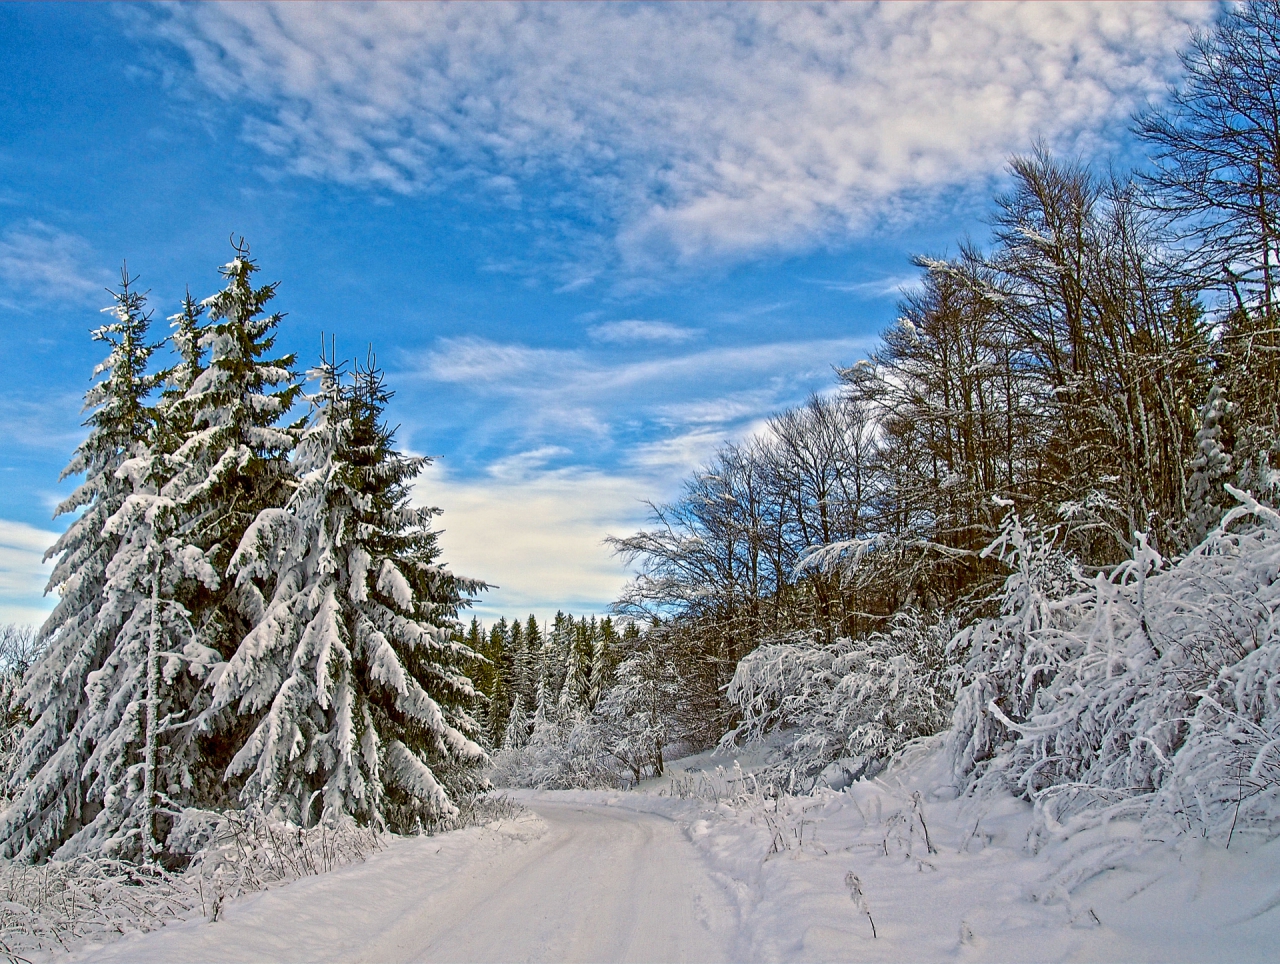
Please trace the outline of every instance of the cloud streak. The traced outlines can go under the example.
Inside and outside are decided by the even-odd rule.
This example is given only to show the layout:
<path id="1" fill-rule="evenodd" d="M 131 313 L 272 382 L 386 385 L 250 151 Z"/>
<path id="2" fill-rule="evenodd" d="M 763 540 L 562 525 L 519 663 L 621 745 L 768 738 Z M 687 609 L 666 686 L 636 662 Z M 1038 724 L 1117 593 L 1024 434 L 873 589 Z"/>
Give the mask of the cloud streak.
<path id="1" fill-rule="evenodd" d="M 683 343 L 699 336 L 702 332 L 697 329 L 683 327 L 664 322 L 639 320 L 623 320 L 599 324 L 588 329 L 588 335 L 594 342 L 620 344 L 643 343 Z"/>
<path id="2" fill-rule="evenodd" d="M 14 622 L 35 624 L 41 622 L 56 602 L 56 597 L 43 595 L 51 568 L 42 562 L 43 553 L 57 540 L 57 534 L 22 523 L 0 519 L 0 624 Z"/>
<path id="3" fill-rule="evenodd" d="M 829 384 L 835 363 L 850 363 L 865 354 L 873 340 L 862 338 L 828 339 L 714 347 L 683 353 L 632 352 L 621 360 L 582 349 L 545 349 L 472 337 L 440 339 L 435 347 L 413 365 L 415 380 L 456 386 L 456 390 L 490 407 L 477 436 L 515 438 L 524 448 L 575 443 L 580 460 L 586 448 L 605 453 L 635 437 L 638 424 L 668 440 L 687 431 L 718 431 L 720 439 L 738 434 L 742 426 L 799 401 L 813 386 Z M 625 450 L 613 454 L 614 464 L 625 464 L 631 453 Z M 694 468 L 696 461 L 667 467 L 680 472 Z"/>
<path id="4" fill-rule="evenodd" d="M 614 241 L 614 259 L 628 270 L 789 250 L 868 231 L 887 220 L 918 217 L 939 191 L 987 180 L 1011 151 L 1025 150 L 1036 136 L 1066 151 L 1099 146 L 1145 98 L 1162 95 L 1189 28 L 1213 17 L 1212 4 L 949 3 L 800 5 L 610 4 L 326 5 L 320 4 L 191 5 L 147 13 L 150 29 L 185 51 L 197 83 L 237 106 L 257 104 L 242 133 L 280 164 L 299 175 L 399 193 L 464 189 L 508 206 L 554 207 L 570 209 Z"/>
<path id="5" fill-rule="evenodd" d="M 34 219 L 7 227 L 0 237 L 0 286 L 3 302 L 12 307 L 22 307 L 35 303 L 60 302 L 78 304 L 106 301 L 104 289 L 111 279 L 103 272 L 86 266 L 92 259 L 92 251 L 85 240 Z"/>

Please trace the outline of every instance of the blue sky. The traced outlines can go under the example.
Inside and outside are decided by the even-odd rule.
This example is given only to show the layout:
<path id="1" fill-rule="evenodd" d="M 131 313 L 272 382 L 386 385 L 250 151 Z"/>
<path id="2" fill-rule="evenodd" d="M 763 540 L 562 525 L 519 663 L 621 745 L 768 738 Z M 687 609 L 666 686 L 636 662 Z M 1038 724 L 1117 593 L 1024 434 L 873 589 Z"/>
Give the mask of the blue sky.
<path id="1" fill-rule="evenodd" d="M 1007 157 L 1041 140 L 1056 151 L 1124 169 L 1141 162 L 1127 118 L 1177 77 L 1176 48 L 1214 13 L 1211 4 L 479 5 L 314 6 L 294 3 L 186 7 L 0 3 L 0 346 L 9 370 L 0 391 L 0 620 L 37 621 L 49 607 L 39 555 L 66 522 L 49 517 L 72 483 L 57 477 L 82 435 L 80 401 L 101 351 L 88 337 L 123 259 L 149 290 L 159 335 L 187 285 L 198 298 L 214 292 L 231 233 L 247 237 L 267 279 L 280 281 L 281 344 L 310 365 L 324 331 L 352 356 L 372 345 L 388 374 L 402 446 L 436 458 L 417 493 L 442 509 L 446 557 L 457 570 L 500 585 L 480 603 L 480 615 L 604 610 L 627 576 L 601 540 L 644 523 L 644 499 L 666 500 L 720 442 L 754 430 L 772 413 L 834 386 L 832 366 L 857 361 L 892 317 L 914 253 L 945 254 L 965 234 L 980 238 Z"/>

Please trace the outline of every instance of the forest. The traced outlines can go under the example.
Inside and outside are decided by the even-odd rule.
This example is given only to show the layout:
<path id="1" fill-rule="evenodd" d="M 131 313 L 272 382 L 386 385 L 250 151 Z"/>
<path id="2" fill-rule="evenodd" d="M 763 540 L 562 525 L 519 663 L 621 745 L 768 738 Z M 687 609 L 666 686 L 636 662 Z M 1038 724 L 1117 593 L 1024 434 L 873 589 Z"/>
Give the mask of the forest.
<path id="1" fill-rule="evenodd" d="M 958 794 L 1013 792 L 1054 822 L 1119 811 L 1222 840 L 1280 816 L 1280 319 L 1276 309 L 1280 170 L 1280 5 L 1233 6 L 1183 53 L 1184 75 L 1166 102 L 1133 119 L 1150 156 L 1131 174 L 1037 148 L 1012 159 L 985 240 L 960 239 L 954 254 L 918 256 L 919 279 L 874 350 L 801 407 L 775 415 L 760 434 L 724 444 L 671 502 L 653 502 L 645 530 L 608 540 L 635 574 L 607 615 L 467 623 L 464 611 L 485 585 L 450 572 L 431 526 L 438 509 L 415 506 L 410 491 L 426 460 L 402 454 L 384 416 L 391 392 L 373 354 L 344 364 L 330 348 L 307 373 L 272 347 L 281 318 L 245 242 L 237 241 L 220 292 L 177 306 L 161 339 L 136 279 L 124 270 L 106 323 L 92 334 L 105 352 L 86 400 L 88 433 L 63 472 L 81 482 L 58 510 L 72 521 L 51 551 L 56 608 L 39 630 L 5 635 L 2 855 L 31 862 L 90 853 L 181 866 L 219 814 L 254 809 L 306 829 L 336 819 L 404 834 L 445 828 L 492 787 L 632 787 L 683 754 L 767 738 L 783 741 L 771 792 L 801 793 L 867 776 L 921 738 L 945 745 Z M 160 367 L 162 341 L 176 361 Z"/>

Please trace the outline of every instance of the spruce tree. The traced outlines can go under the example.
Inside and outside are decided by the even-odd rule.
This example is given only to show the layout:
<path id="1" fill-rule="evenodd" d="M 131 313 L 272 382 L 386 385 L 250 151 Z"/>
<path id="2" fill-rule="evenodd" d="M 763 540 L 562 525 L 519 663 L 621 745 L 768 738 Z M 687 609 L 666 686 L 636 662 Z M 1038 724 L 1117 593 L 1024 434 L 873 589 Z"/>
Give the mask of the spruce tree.
<path id="1" fill-rule="evenodd" d="M 190 705 L 195 689 L 185 667 L 191 659 L 206 663 L 217 656 L 196 643 L 188 610 L 177 600 L 196 584 L 215 590 L 220 580 L 201 551 L 176 535 L 178 519 L 174 502 L 158 493 L 169 473 L 157 430 L 153 431 L 154 447 L 125 462 L 117 474 L 130 480 L 133 490 L 121 508 L 107 521 L 103 533 L 120 541 L 107 570 L 101 622 L 120 628 L 101 668 L 88 676 L 83 734 L 93 748 L 80 772 L 88 781 L 87 798 L 103 805 L 94 818 L 62 847 L 66 853 L 100 852 L 113 856 L 156 858 L 162 848 L 161 810 L 167 819 L 191 801 L 199 779 L 197 752 L 188 738 Z"/>
<path id="2" fill-rule="evenodd" d="M 184 360 L 175 371 L 177 381 L 190 381 L 182 395 L 165 405 L 166 418 L 176 434 L 172 459 L 173 475 L 162 492 L 177 504 L 185 537 L 206 552 L 218 571 L 223 571 L 246 529 L 262 509 L 286 504 L 292 479 L 288 456 L 296 441 L 296 428 L 279 426 L 301 390 L 293 370 L 294 355 L 270 356 L 282 315 L 265 313 L 278 284 L 253 285 L 253 275 L 259 270 L 242 238 L 235 246 L 236 257 L 219 270 L 226 280 L 224 289 L 195 306 L 188 296 L 183 312 L 175 317 L 175 340 Z M 205 643 L 228 657 L 261 612 L 262 596 L 230 589 L 191 601 Z M 199 325 L 201 309 L 208 310 L 208 324 Z"/>
<path id="3" fill-rule="evenodd" d="M 182 443 L 193 430 L 194 406 L 182 404 L 186 394 L 206 369 L 207 346 L 202 343 L 203 330 L 201 320 L 206 308 L 194 300 L 188 288 L 185 294 L 181 311 L 169 318 L 172 333 L 169 340 L 181 360 L 164 374 L 167 385 L 158 408 L 165 422 L 164 430 L 167 437 L 174 446 Z"/>
<path id="4" fill-rule="evenodd" d="M 427 463 L 394 450 L 394 433 L 380 421 L 389 395 L 375 366 L 362 369 L 348 385 L 332 362 L 324 361 L 317 373 L 322 383 L 296 456 L 297 486 L 284 507 L 263 509 L 245 534 L 229 565 L 238 587 L 258 591 L 273 586 L 261 618 L 244 639 L 217 682 L 207 720 L 230 708 L 257 721 L 254 730 L 232 758 L 227 776 L 245 775 L 241 799 L 309 825 L 320 815 L 344 815 L 402 831 L 455 813 L 455 796 L 476 786 L 484 752 L 472 739 L 479 729 L 467 711 L 477 695 L 460 667 L 477 655 L 455 637 L 457 610 L 480 584 L 455 577 L 437 561 L 436 535 L 429 527 L 436 510 L 411 507 L 409 485 Z"/>
<path id="5" fill-rule="evenodd" d="M 222 290 L 198 303 L 187 292 L 182 311 L 172 318 L 173 340 L 181 359 L 169 376 L 170 389 L 160 406 L 171 477 L 159 493 L 175 502 L 177 535 L 202 550 L 215 570 L 225 575 L 230 557 L 247 528 L 263 508 L 284 506 L 291 492 L 292 472 L 288 458 L 297 437 L 297 427 L 280 425 L 301 390 L 293 370 L 294 355 L 272 353 L 281 315 L 267 312 L 278 285 L 253 285 L 257 268 L 243 239 L 233 245 L 235 258 L 219 270 L 226 282 Z M 181 601 L 190 612 L 201 654 L 189 667 L 211 685 L 240 642 L 262 614 L 264 603 L 260 588 L 225 578 L 217 589 L 194 583 Z M 234 805 L 236 788 L 222 779 L 228 763 L 254 722 L 229 713 L 211 722 L 207 716 L 210 694 L 208 687 L 192 698 L 191 710 L 204 719 L 196 758 L 203 766 L 196 783 L 206 791 L 200 804 L 209 808 Z"/>
<path id="6" fill-rule="evenodd" d="M 560 717 L 567 720 L 586 707 L 588 701 L 590 662 L 589 650 L 590 644 L 589 637 L 596 626 L 592 620 L 589 630 L 585 618 L 574 627 L 574 632 L 570 634 L 563 667 L 563 684 L 560 689 L 558 700 Z M 584 646 L 588 648 L 584 656 Z"/>
<path id="7" fill-rule="evenodd" d="M 590 671 L 590 684 L 588 698 L 589 707 L 594 710 L 603 696 L 616 683 L 616 673 L 621 641 L 614 627 L 611 617 L 605 617 L 600 626 L 600 631 L 593 641 Z"/>
<path id="8" fill-rule="evenodd" d="M 91 333 L 110 348 L 107 358 L 94 370 L 94 378 L 102 376 L 85 395 L 85 408 L 94 411 L 84 424 L 90 429 L 61 476 L 84 475 L 83 483 L 58 507 L 55 516 L 81 512 L 45 555 L 57 559 L 46 591 L 57 591 L 60 600 L 36 635 L 45 655 L 32 669 L 20 694 L 34 720 L 19 748 L 11 785 L 22 790 L 0 819 L 0 838 L 5 856 L 32 860 L 46 857 L 95 818 L 102 798 L 92 799 L 82 771 L 94 747 L 88 732 L 86 685 L 112 650 L 127 612 L 103 604 L 109 568 L 123 539 L 118 532 L 105 532 L 107 523 L 125 504 L 133 485 L 117 471 L 143 447 L 154 422 L 146 400 L 160 379 L 147 373 L 148 361 L 158 346 L 147 341 L 150 321 L 145 294 L 136 290 L 125 268 L 110 311 L 113 320 Z"/>

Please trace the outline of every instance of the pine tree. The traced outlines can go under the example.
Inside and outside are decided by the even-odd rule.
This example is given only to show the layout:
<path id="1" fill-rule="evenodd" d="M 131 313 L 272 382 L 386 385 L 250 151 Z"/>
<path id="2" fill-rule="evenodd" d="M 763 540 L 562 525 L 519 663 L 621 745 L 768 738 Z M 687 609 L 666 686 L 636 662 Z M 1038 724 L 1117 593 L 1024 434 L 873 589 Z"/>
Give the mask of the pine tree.
<path id="1" fill-rule="evenodd" d="M 262 509 L 284 505 L 290 495 L 291 471 L 287 457 L 295 443 L 297 430 L 278 426 L 302 390 L 293 371 L 294 355 L 269 358 L 282 315 L 265 313 L 276 292 L 277 284 L 252 286 L 257 267 L 243 239 L 235 247 L 236 257 L 220 269 L 227 286 L 197 306 L 188 297 L 182 313 L 175 317 L 175 340 L 184 360 L 175 371 L 175 381 L 190 381 L 182 395 L 165 405 L 166 420 L 180 436 L 173 442 L 173 476 L 162 492 L 178 505 L 185 538 L 208 553 L 211 563 L 222 572 L 246 529 Z M 229 595 L 231 585 L 219 595 L 192 600 L 204 642 L 228 657 L 261 612 L 262 597 L 251 591 Z M 199 326 L 200 309 L 208 310 L 208 324 Z"/>
<path id="2" fill-rule="evenodd" d="M 90 430 L 61 476 L 84 475 L 84 481 L 57 509 L 56 516 L 82 511 L 45 555 L 56 560 L 47 591 L 58 591 L 59 601 L 37 634 L 37 645 L 44 648 L 44 656 L 31 671 L 20 694 L 34 720 L 17 752 L 20 761 L 12 776 L 12 786 L 23 790 L 0 819 L 0 838 L 5 856 L 34 860 L 48 855 L 95 818 L 99 801 L 91 801 L 81 772 L 94 747 L 88 735 L 86 685 L 109 655 L 128 613 L 103 605 L 108 569 L 122 541 L 120 534 L 104 532 L 108 521 L 123 507 L 133 488 L 129 480 L 116 474 L 125 461 L 142 450 L 153 422 L 145 400 L 158 384 L 158 377 L 147 373 L 147 363 L 157 346 L 147 341 L 150 320 L 145 298 L 125 270 L 111 312 L 113 320 L 93 332 L 93 338 L 110 346 L 108 357 L 94 370 L 94 377 L 103 376 L 85 395 L 85 408 L 95 410 L 85 424 Z"/>
<path id="3" fill-rule="evenodd" d="M 192 583 L 216 590 L 219 578 L 200 550 L 178 537 L 176 505 L 157 492 L 167 477 L 167 461 L 161 451 L 146 451 L 124 463 L 118 474 L 131 480 L 133 492 L 104 526 L 104 534 L 121 540 L 108 568 L 101 621 L 121 627 L 101 668 L 90 675 L 86 689 L 84 737 L 94 747 L 81 771 L 88 781 L 87 798 L 103 803 L 95 817 L 63 846 L 66 854 L 91 851 L 153 860 L 162 850 L 161 807 L 171 816 L 188 800 L 173 800 L 174 795 L 189 796 L 197 785 L 187 715 L 194 690 L 185 666 L 192 659 L 207 663 L 217 655 L 196 643 L 189 613 L 177 600 Z"/>
<path id="4" fill-rule="evenodd" d="M 664 752 L 674 735 L 679 682 L 672 654 L 672 640 L 667 626 L 654 626 L 644 633 L 627 634 L 631 649 L 617 669 L 617 683 L 601 701 L 597 713 L 607 729 L 606 744 L 613 756 L 629 768 L 638 783 L 647 768 L 655 775 L 662 775 L 664 767 Z"/>
<path id="5" fill-rule="evenodd" d="M 394 450 L 394 434 L 380 420 L 389 396 L 375 367 L 357 371 L 352 385 L 345 385 L 337 368 L 326 360 L 318 370 L 321 386 L 297 455 L 298 486 L 283 509 L 263 509 L 243 537 L 229 565 L 239 587 L 275 585 L 262 617 L 244 639 L 217 682 L 207 720 L 232 707 L 255 718 L 257 726 L 232 759 L 228 776 L 247 775 L 241 798 L 305 824 L 314 822 L 313 802 L 320 796 L 322 814 L 345 815 L 402 830 L 455 813 L 454 797 L 477 784 L 476 768 L 486 757 L 471 737 L 479 729 L 466 710 L 477 694 L 459 667 L 477 655 L 453 636 L 462 598 L 482 585 L 455 577 L 437 562 L 436 534 L 429 527 L 436 510 L 411 507 L 409 485 L 427 463 Z"/>

